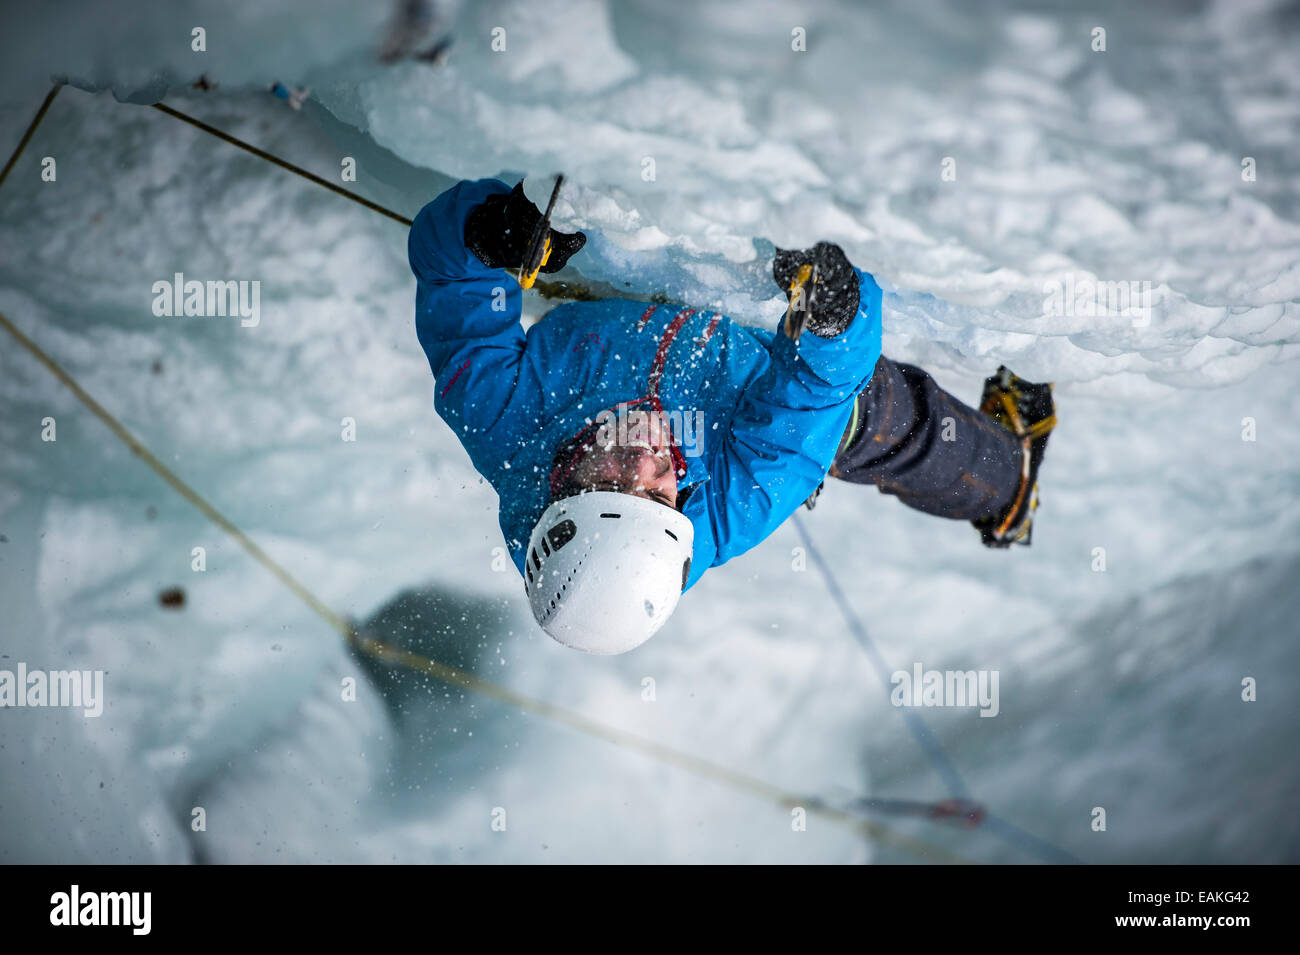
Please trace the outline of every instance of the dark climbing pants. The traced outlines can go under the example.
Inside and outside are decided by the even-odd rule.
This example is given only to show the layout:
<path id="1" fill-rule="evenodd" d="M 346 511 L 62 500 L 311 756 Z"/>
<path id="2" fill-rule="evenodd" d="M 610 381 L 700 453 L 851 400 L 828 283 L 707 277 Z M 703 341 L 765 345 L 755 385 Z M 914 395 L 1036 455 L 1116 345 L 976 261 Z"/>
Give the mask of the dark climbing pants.
<path id="1" fill-rule="evenodd" d="M 870 381 L 857 398 L 856 418 L 852 420 L 830 474 L 847 482 L 876 485 L 884 493 L 893 494 L 910 507 L 938 516 L 969 520 L 999 515 L 1008 507 L 1019 485 L 1023 455 L 1018 442 L 1007 428 L 944 391 L 921 368 L 880 358 Z"/>

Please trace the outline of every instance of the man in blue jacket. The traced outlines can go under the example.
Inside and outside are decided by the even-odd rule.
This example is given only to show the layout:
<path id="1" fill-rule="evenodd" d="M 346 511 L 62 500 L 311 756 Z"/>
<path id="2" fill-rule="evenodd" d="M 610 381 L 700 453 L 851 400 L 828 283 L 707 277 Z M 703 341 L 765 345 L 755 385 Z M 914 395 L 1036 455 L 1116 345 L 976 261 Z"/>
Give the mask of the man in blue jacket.
<path id="1" fill-rule="evenodd" d="M 1004 369 L 987 381 L 980 412 L 940 390 L 925 372 L 881 357 L 881 290 L 871 275 L 851 266 L 838 246 L 822 242 L 811 250 L 777 251 L 773 277 L 791 301 L 786 321 L 775 333 L 742 325 L 715 312 L 617 299 L 561 304 L 525 333 L 520 325 L 522 290 L 507 270 L 519 270 L 541 214 L 517 186 L 481 179 L 458 183 L 420 210 L 409 235 L 409 258 L 417 280 L 416 329 L 436 380 L 435 406 L 499 496 L 501 527 L 539 625 L 559 642 L 591 653 L 623 653 L 654 635 L 702 573 L 758 545 L 820 488 L 827 474 L 852 483 L 871 484 L 928 513 L 972 521 L 989 547 L 1028 541 L 1036 499 L 1037 470 L 1054 418 L 1049 386 L 1026 383 Z M 557 271 L 586 243 L 584 234 L 550 231 L 545 273 Z"/>

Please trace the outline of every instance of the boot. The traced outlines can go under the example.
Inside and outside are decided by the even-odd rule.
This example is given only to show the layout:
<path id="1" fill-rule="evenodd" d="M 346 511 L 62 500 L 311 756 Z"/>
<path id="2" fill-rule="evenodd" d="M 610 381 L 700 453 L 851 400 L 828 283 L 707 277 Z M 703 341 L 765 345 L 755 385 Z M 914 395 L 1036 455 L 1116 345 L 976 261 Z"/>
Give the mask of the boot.
<path id="1" fill-rule="evenodd" d="M 980 411 L 1007 427 L 1020 441 L 1023 452 L 1023 465 L 1019 484 L 1010 504 L 1000 515 L 972 521 L 984 545 L 993 548 L 1007 548 L 1014 544 L 1030 545 L 1033 517 L 1038 505 L 1037 476 L 1049 435 L 1057 423 L 1051 383 L 1035 384 L 1018 377 L 1001 365 L 996 373 L 985 381 Z"/>

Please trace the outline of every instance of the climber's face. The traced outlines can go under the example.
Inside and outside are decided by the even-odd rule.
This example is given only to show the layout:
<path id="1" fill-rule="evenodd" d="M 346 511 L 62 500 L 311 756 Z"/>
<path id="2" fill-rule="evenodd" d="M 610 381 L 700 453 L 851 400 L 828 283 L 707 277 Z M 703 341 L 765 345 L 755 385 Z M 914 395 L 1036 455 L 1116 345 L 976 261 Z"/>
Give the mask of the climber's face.
<path id="1" fill-rule="evenodd" d="M 645 497 L 672 508 L 676 508 L 677 482 L 671 457 L 666 448 L 662 453 L 624 448 L 615 448 L 608 451 L 597 449 L 590 452 L 588 468 L 584 468 L 584 484 L 591 490 L 610 490 Z"/>
<path id="2" fill-rule="evenodd" d="M 575 469 L 574 479 L 587 490 L 607 490 L 632 494 L 662 503 L 671 508 L 676 508 L 678 486 L 672 451 L 671 434 L 661 415 L 648 411 L 631 411 L 621 427 L 610 427 L 584 456 Z"/>

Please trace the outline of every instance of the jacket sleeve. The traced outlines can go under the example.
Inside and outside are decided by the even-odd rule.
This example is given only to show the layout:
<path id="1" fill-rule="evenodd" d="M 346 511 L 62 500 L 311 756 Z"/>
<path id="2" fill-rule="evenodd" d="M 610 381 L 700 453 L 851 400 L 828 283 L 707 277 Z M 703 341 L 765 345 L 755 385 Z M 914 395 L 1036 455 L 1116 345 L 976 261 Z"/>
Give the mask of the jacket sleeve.
<path id="1" fill-rule="evenodd" d="M 881 290 L 870 274 L 859 270 L 861 299 L 858 316 L 841 335 L 825 340 L 805 331 L 797 344 L 779 327 L 772 343 L 770 365 L 744 392 L 729 431 L 715 447 L 709 480 L 704 486 L 717 549 L 715 567 L 761 543 L 795 511 L 825 478 L 851 415 L 853 399 L 869 380 L 881 352 Z"/>
<path id="2" fill-rule="evenodd" d="M 487 457 L 491 434 L 501 421 L 516 387 L 526 337 L 520 324 L 522 291 L 503 269 L 486 267 L 464 244 L 464 226 L 469 213 L 491 195 L 509 193 L 509 187 L 496 179 L 460 182 L 427 204 L 416 216 L 408 238 L 409 263 L 417 281 L 416 304 L 416 332 L 436 380 L 435 408 L 463 443 L 480 472 L 495 465 Z"/>

